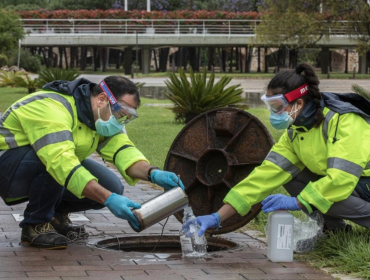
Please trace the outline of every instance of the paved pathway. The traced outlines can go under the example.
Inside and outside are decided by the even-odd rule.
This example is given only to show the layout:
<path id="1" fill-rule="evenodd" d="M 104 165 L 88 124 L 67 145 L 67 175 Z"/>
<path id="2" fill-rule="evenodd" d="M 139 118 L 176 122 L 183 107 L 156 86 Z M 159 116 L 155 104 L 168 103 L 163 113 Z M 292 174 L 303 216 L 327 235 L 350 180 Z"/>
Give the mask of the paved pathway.
<path id="1" fill-rule="evenodd" d="M 240 233 L 231 233 L 221 236 L 238 243 L 241 247 L 234 251 L 221 251 L 210 255 L 203 259 L 183 259 L 179 253 L 173 254 L 125 253 L 121 251 L 104 250 L 93 246 L 96 242 L 105 238 L 147 235 L 159 237 L 164 221 L 138 234 L 133 231 L 126 221 L 116 218 L 108 209 L 85 211 L 85 216 L 89 218 L 90 222 L 85 223 L 90 236 L 89 240 L 67 245 L 69 249 L 57 251 L 42 250 L 31 247 L 23 247 L 19 245 L 21 230 L 11 214 L 22 214 L 25 204 L 8 207 L 1 200 L 0 207 L 0 278 L 11 279 L 65 280 L 69 279 L 110 280 L 116 279 L 135 280 L 147 280 L 167 279 L 172 280 L 183 279 L 200 279 L 204 280 L 225 279 L 231 280 L 238 279 L 263 279 L 267 280 L 280 279 L 334 279 L 329 275 L 309 267 L 305 264 L 295 261 L 291 263 L 272 263 L 266 257 L 266 245 L 246 234 Z M 142 202 L 161 192 L 143 183 L 139 183 L 134 187 L 125 185 L 125 195 L 136 202 Z M 169 220 L 164 231 L 164 235 L 177 235 L 181 227 L 179 222 L 172 216 Z M 104 164 L 97 156 L 93 154 L 92 159 Z M 117 170 L 111 169 L 118 174 Z"/>
<path id="2" fill-rule="evenodd" d="M 351 88 L 352 84 L 357 84 L 370 90 L 370 75 L 368 79 L 361 79 L 356 80 L 348 79 L 329 79 L 331 80 L 324 79 L 320 81 L 319 87 L 321 91 L 328 91 L 341 93 L 348 92 L 352 92 Z M 264 91 L 270 79 L 233 79 L 231 84 L 240 84 L 247 91 Z M 145 82 L 145 86 L 165 86 L 164 81 L 168 78 L 141 78 L 139 79 L 133 79 L 133 81 L 138 82 Z M 80 77 L 84 77 L 96 83 L 100 82 L 106 75 L 89 75 L 85 74 Z"/>

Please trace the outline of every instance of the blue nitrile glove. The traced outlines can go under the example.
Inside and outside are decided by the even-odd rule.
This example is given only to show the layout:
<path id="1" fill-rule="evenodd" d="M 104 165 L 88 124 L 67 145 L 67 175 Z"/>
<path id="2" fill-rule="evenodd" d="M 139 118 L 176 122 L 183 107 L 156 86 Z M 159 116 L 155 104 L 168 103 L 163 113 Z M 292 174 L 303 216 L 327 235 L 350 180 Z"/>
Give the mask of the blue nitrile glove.
<path id="1" fill-rule="evenodd" d="M 295 197 L 291 197 L 284 195 L 280 194 L 276 194 L 274 195 L 270 195 L 262 201 L 262 209 L 264 213 L 270 212 L 278 210 L 290 210 L 294 211 L 297 210 L 301 210 L 301 209 L 298 205 Z"/>
<path id="2" fill-rule="evenodd" d="M 151 172 L 151 181 L 167 190 L 174 188 L 179 186 L 182 190 L 184 190 L 184 186 L 181 180 L 176 174 L 172 172 L 164 171 L 157 169 Z"/>
<path id="3" fill-rule="evenodd" d="M 221 220 L 220 216 L 217 212 L 210 215 L 200 216 L 195 219 L 187 221 L 185 224 L 183 224 L 182 228 L 185 234 L 189 231 L 190 225 L 195 221 L 200 225 L 200 229 L 198 233 L 198 236 L 202 236 L 208 228 L 219 228 Z"/>
<path id="4" fill-rule="evenodd" d="M 131 207 L 134 209 L 140 209 L 141 205 L 132 201 L 126 197 L 115 193 L 112 193 L 105 202 L 104 205 L 117 217 L 127 220 L 132 223 L 133 226 L 137 229 L 139 229 L 140 224 L 135 215 L 134 215 L 129 207 Z"/>

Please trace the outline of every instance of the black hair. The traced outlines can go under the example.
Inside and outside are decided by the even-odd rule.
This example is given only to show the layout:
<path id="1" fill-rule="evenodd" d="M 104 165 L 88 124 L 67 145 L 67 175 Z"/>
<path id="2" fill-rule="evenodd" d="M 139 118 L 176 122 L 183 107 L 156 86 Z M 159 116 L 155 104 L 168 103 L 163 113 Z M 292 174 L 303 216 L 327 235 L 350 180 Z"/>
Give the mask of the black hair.
<path id="1" fill-rule="evenodd" d="M 109 76 L 104 79 L 104 81 L 116 99 L 119 99 L 122 95 L 126 95 L 126 94 L 135 96 L 134 97 L 134 99 L 138 106 L 138 108 L 141 102 L 139 92 L 137 88 L 133 82 L 127 78 L 122 76 Z M 95 96 L 99 95 L 103 91 L 99 85 L 100 84 L 96 84 L 93 88 L 91 92 L 92 95 Z"/>
<path id="2" fill-rule="evenodd" d="M 316 106 L 315 121 L 315 126 L 318 127 L 324 118 L 321 107 L 320 102 L 322 98 L 322 94 L 319 90 L 319 81 L 317 76 L 314 71 L 313 67 L 306 63 L 301 63 L 294 69 L 290 69 L 281 71 L 272 78 L 267 87 L 267 90 L 272 92 L 273 95 L 280 94 L 285 94 L 296 89 L 300 87 L 307 82 L 308 86 L 308 93 L 301 98 L 305 101 L 305 105 L 309 100 L 312 100 Z M 298 100 L 294 100 L 289 104 L 294 104 Z"/>

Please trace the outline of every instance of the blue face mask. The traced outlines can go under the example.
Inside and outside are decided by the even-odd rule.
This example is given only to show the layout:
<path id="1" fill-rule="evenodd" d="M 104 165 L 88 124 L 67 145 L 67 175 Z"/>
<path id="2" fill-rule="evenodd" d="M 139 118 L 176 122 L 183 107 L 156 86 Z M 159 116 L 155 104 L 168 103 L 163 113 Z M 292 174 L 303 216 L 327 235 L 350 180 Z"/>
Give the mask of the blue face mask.
<path id="1" fill-rule="evenodd" d="M 112 136 L 122 131 L 124 127 L 124 124 L 120 124 L 117 120 L 112 114 L 109 119 L 110 120 L 104 121 L 100 118 L 100 114 L 99 109 L 98 107 L 98 114 L 99 118 L 98 119 L 95 123 L 96 130 L 98 134 L 103 136 L 108 137 Z"/>
<path id="2" fill-rule="evenodd" d="M 298 104 L 294 104 L 294 106 L 292 112 L 288 113 L 289 112 L 285 111 L 279 114 L 270 113 L 270 122 L 271 124 L 274 128 L 279 130 L 286 129 L 292 124 L 293 124 L 294 120 L 293 121 L 292 115 L 297 113 L 296 112 L 300 109 L 296 106 Z"/>
<path id="3" fill-rule="evenodd" d="M 270 122 L 271 124 L 274 128 L 279 130 L 286 129 L 293 123 L 293 120 L 291 116 L 286 111 L 280 114 L 276 114 L 270 113 Z"/>

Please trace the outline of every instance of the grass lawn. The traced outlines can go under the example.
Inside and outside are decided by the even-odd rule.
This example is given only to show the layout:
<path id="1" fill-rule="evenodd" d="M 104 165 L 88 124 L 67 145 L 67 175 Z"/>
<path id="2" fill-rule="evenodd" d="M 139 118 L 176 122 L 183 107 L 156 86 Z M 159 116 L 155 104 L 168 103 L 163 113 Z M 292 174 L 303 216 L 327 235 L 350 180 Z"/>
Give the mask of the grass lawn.
<path id="1" fill-rule="evenodd" d="M 17 100 L 28 94 L 28 93 L 27 89 L 21 88 L 0 88 L 0 112 L 4 112 L 9 106 Z"/>
<path id="2" fill-rule="evenodd" d="M 295 255 L 295 259 L 300 259 L 307 262 L 316 267 L 330 267 L 332 272 L 356 275 L 366 279 L 370 279 L 370 246 L 368 239 L 370 235 L 368 230 L 354 225 L 354 232 L 330 237 L 322 240 L 315 250 L 307 254 Z M 167 154 L 174 139 L 184 126 L 174 122 L 174 115 L 169 109 L 158 106 L 146 106 L 146 104 L 153 103 L 166 103 L 166 100 L 157 100 L 142 98 L 142 105 L 138 110 L 139 118 L 126 126 L 129 137 L 154 166 L 163 167 Z M 0 88 L 0 112 L 2 112 L 16 100 L 27 94 L 26 90 L 20 89 L 16 89 Z M 272 134 L 273 138 L 277 141 L 281 135 L 283 131 L 277 131 L 270 126 L 268 118 L 268 111 L 265 109 L 256 109 L 254 108 L 247 111 L 261 120 Z M 238 231 L 249 229 L 256 229 L 262 231 L 267 221 L 267 215 L 262 212 L 246 226 Z M 287 194 L 281 186 L 274 192 Z M 291 212 L 296 216 L 304 216 L 303 212 Z"/>

